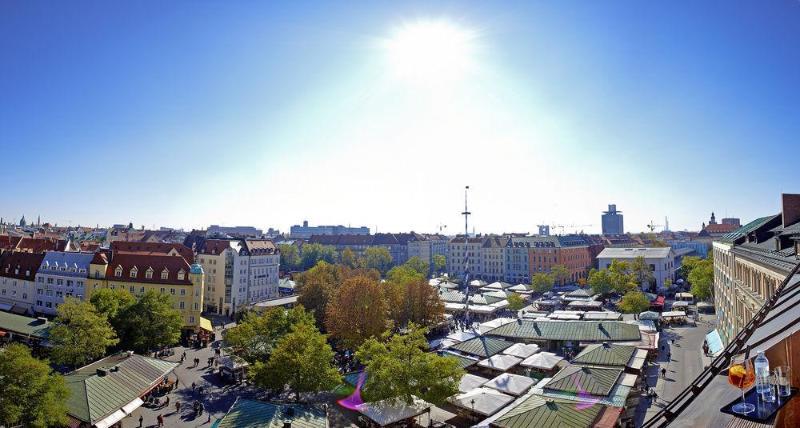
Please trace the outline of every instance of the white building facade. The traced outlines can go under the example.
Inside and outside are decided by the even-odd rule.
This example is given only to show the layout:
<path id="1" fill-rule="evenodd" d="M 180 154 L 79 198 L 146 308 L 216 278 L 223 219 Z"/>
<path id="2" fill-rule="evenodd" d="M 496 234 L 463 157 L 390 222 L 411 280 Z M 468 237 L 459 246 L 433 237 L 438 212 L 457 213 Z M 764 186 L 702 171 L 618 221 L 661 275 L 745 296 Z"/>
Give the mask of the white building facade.
<path id="1" fill-rule="evenodd" d="M 657 248 L 605 248 L 598 256 L 598 264 L 600 269 L 607 269 L 614 260 L 621 260 L 629 263 L 638 257 L 643 257 L 645 261 L 649 266 L 654 277 L 656 289 L 664 289 L 666 280 L 674 281 L 675 277 L 675 273 L 679 266 L 676 266 L 675 259 L 675 255 L 671 247 L 659 247 Z"/>
<path id="2" fill-rule="evenodd" d="M 85 284 L 88 277 L 89 267 L 95 253 L 61 252 L 48 251 L 45 256 L 36 274 L 36 292 L 34 310 L 39 313 L 54 315 L 58 306 L 68 297 L 73 297 L 82 300 L 85 294 Z"/>

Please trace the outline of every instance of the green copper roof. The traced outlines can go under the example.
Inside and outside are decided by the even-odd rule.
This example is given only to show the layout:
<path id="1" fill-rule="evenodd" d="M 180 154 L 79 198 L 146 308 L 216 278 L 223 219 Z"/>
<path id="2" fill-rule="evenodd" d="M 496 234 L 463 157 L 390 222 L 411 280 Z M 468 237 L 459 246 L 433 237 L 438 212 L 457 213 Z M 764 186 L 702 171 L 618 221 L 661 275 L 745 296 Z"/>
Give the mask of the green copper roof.
<path id="1" fill-rule="evenodd" d="M 573 363 L 580 364 L 608 366 L 614 366 L 625 367 L 628 363 L 636 351 L 636 346 L 608 344 L 593 344 L 588 346 L 572 360 Z"/>
<path id="2" fill-rule="evenodd" d="M 749 233 L 759 228 L 774 218 L 781 214 L 758 218 L 752 221 L 729 233 L 722 236 L 719 241 L 728 243 L 732 243 L 738 239 L 745 236 Z"/>
<path id="3" fill-rule="evenodd" d="M 283 428 L 285 422 L 291 422 L 292 428 L 327 428 L 327 419 L 324 410 L 309 406 L 289 404 L 276 404 L 238 398 L 226 415 L 216 424 L 214 428 Z"/>
<path id="4" fill-rule="evenodd" d="M 639 329 L 637 325 L 616 321 L 541 321 L 520 319 L 489 331 L 485 334 L 508 338 L 528 340 L 548 340 L 601 342 L 602 341 L 637 341 L 641 339 Z"/>
<path id="5" fill-rule="evenodd" d="M 597 420 L 604 406 L 596 404 L 579 405 L 575 401 L 542 397 L 537 395 L 532 395 L 494 422 L 492 426 L 507 428 L 521 428 L 534 427 L 541 428 L 548 427 L 559 428 L 563 427 L 570 428 L 580 428 L 591 427 Z"/>
<path id="6" fill-rule="evenodd" d="M 465 369 L 479 362 L 479 360 L 475 358 L 472 358 L 450 352 L 443 352 L 442 355 L 444 357 L 449 357 L 457 359 L 461 368 Z"/>
<path id="7" fill-rule="evenodd" d="M 44 339 L 48 337 L 50 328 L 53 324 L 38 319 L 0 311 L 0 330 L 8 331 L 10 332 Z"/>
<path id="8" fill-rule="evenodd" d="M 158 383 L 167 374 L 177 367 L 178 363 L 166 361 L 134 354 L 130 355 L 123 352 L 103 359 L 75 371 L 65 376 L 65 381 L 70 393 L 67 403 L 68 413 L 78 419 L 93 424 L 138 398 Z M 105 373 L 101 376 L 97 370 L 101 370 Z"/>
<path id="9" fill-rule="evenodd" d="M 466 354 L 475 355 L 480 357 L 487 358 L 501 352 L 514 344 L 504 340 L 483 336 L 479 336 L 452 346 L 447 349 L 459 351 Z"/>
<path id="10" fill-rule="evenodd" d="M 578 394 L 585 393 L 596 396 L 608 396 L 621 374 L 623 369 L 588 367 L 575 365 L 569 365 L 560 370 L 548 383 L 543 386 L 545 390 L 554 390 Z"/>

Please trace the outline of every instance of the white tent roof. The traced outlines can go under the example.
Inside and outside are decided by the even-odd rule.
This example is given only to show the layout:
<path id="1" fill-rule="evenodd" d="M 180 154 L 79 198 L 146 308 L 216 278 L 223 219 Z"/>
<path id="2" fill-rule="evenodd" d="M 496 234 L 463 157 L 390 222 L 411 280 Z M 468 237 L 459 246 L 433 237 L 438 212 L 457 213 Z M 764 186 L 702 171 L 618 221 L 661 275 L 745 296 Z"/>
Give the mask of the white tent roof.
<path id="1" fill-rule="evenodd" d="M 508 288 L 508 290 L 518 292 L 525 292 L 530 291 L 526 285 L 522 284 L 518 284 Z"/>
<path id="2" fill-rule="evenodd" d="M 497 354 L 486 359 L 482 360 L 478 363 L 479 366 L 501 371 L 506 371 L 520 363 L 523 359 L 521 358 L 510 355 L 501 354 Z"/>
<path id="3" fill-rule="evenodd" d="M 384 400 L 376 402 L 364 403 L 358 406 L 357 410 L 366 417 L 375 422 L 380 426 L 386 426 L 421 414 L 427 411 L 431 405 L 423 400 L 415 397 L 413 403 L 409 405 L 400 400 Z"/>
<path id="4" fill-rule="evenodd" d="M 681 317 L 685 317 L 686 313 L 682 311 L 671 311 L 667 312 L 663 312 L 661 315 L 662 318 Z"/>
<path id="5" fill-rule="evenodd" d="M 504 354 L 515 356 L 523 359 L 531 356 L 540 351 L 539 345 L 533 344 L 529 344 L 517 343 L 501 352 Z"/>
<path id="6" fill-rule="evenodd" d="M 493 305 L 470 305 L 470 311 L 474 312 L 475 313 L 488 314 L 493 313 L 500 308 Z M 502 301 L 502 302 L 506 302 L 507 306 L 507 301 Z"/>
<path id="7" fill-rule="evenodd" d="M 500 317 L 502 318 L 497 318 L 493 320 L 485 322 L 480 324 L 478 328 L 482 334 L 488 331 L 499 327 L 506 324 L 516 321 L 516 319 L 512 318 L 504 318 Z"/>
<path id="8" fill-rule="evenodd" d="M 672 308 L 683 307 L 687 307 L 689 306 L 688 302 L 682 301 L 677 301 L 672 303 Z"/>
<path id="9" fill-rule="evenodd" d="M 507 373 L 504 373 L 487 382 L 484 386 L 486 387 L 495 389 L 504 393 L 516 396 L 522 395 L 532 387 L 535 383 L 535 382 L 532 378 L 525 376 Z"/>
<path id="10" fill-rule="evenodd" d="M 692 299 L 695 297 L 690 293 L 680 292 L 675 294 L 676 298 L 681 299 L 683 298 L 688 299 Z"/>
<path id="11" fill-rule="evenodd" d="M 583 320 L 617 320 L 621 319 L 621 314 L 618 312 L 603 311 L 601 312 L 586 312 L 583 316 Z"/>
<path id="12" fill-rule="evenodd" d="M 461 303 L 448 302 L 444 302 L 445 310 L 452 311 L 463 311 L 465 308 L 465 304 Z"/>
<path id="13" fill-rule="evenodd" d="M 527 358 L 520 363 L 523 367 L 529 367 L 533 368 L 549 370 L 555 367 L 563 358 L 553 353 L 549 352 L 541 352 Z"/>
<path id="14" fill-rule="evenodd" d="M 479 332 L 474 330 L 466 330 L 464 331 L 458 331 L 447 336 L 447 339 L 455 341 L 458 343 L 466 341 L 475 337 L 479 335 Z"/>
<path id="15" fill-rule="evenodd" d="M 488 416 L 495 413 L 513 401 L 514 397 L 490 388 L 481 387 L 466 393 L 457 395 L 449 399 L 450 402 L 459 407 L 473 411 L 476 413 Z"/>
<path id="16" fill-rule="evenodd" d="M 459 390 L 462 394 L 473 390 L 480 387 L 490 380 L 489 379 L 471 374 L 466 374 L 462 376 L 459 385 Z"/>

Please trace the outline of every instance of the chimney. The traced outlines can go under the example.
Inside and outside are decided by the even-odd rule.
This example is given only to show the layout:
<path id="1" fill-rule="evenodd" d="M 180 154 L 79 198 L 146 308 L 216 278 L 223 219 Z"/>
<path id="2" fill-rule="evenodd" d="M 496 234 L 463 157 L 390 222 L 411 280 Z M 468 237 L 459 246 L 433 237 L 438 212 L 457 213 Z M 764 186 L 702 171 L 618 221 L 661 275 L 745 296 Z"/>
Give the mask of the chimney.
<path id="1" fill-rule="evenodd" d="M 784 193 L 782 196 L 782 223 L 784 228 L 800 221 L 800 194 L 790 194 Z"/>

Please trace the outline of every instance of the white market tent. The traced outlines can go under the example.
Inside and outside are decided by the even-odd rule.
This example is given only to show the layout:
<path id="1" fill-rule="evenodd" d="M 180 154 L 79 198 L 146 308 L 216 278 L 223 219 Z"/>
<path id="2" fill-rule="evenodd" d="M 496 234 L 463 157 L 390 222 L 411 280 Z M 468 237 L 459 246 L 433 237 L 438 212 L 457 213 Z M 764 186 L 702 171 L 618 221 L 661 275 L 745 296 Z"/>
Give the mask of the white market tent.
<path id="1" fill-rule="evenodd" d="M 680 311 L 669 311 L 667 312 L 663 312 L 661 315 L 662 318 L 669 318 L 686 317 L 686 312 Z"/>
<path id="2" fill-rule="evenodd" d="M 529 288 L 529 287 L 524 284 L 518 284 L 508 288 L 508 290 L 516 292 L 528 292 L 532 291 Z"/>
<path id="3" fill-rule="evenodd" d="M 688 307 L 688 302 L 682 301 L 677 301 L 673 303 L 671 308 L 672 308 L 673 311 L 680 309 L 684 309 Z"/>
<path id="4" fill-rule="evenodd" d="M 583 316 L 583 320 L 622 320 L 622 314 L 618 312 L 604 311 L 599 312 L 586 312 Z"/>
<path id="5" fill-rule="evenodd" d="M 675 295 L 676 300 L 689 302 L 693 301 L 694 297 L 691 293 L 680 292 Z"/>
<path id="6" fill-rule="evenodd" d="M 485 288 L 499 290 L 503 290 L 512 287 L 512 284 L 504 282 L 493 282 L 485 287 Z"/>
<path id="7" fill-rule="evenodd" d="M 466 330 L 462 331 L 459 331 L 452 333 L 445 338 L 454 341 L 458 343 L 466 341 L 471 339 L 480 335 L 480 331 L 472 330 Z"/>
<path id="8" fill-rule="evenodd" d="M 434 286 L 438 286 L 443 280 L 440 278 L 433 278 L 428 281 L 429 285 Z"/>
<path id="9" fill-rule="evenodd" d="M 413 401 L 410 405 L 400 400 L 393 399 L 361 404 L 357 407 L 357 411 L 380 426 L 385 426 L 414 417 L 426 412 L 430 409 L 431 405 L 423 400 L 415 397 Z"/>
<path id="10" fill-rule="evenodd" d="M 459 386 L 459 391 L 462 393 L 466 393 L 482 386 L 489 381 L 489 379 L 471 374 L 467 373 L 468 374 L 463 375 L 460 381 Z"/>
<path id="11" fill-rule="evenodd" d="M 514 397 L 490 388 L 481 387 L 468 392 L 451 397 L 449 401 L 456 406 L 486 416 L 492 415 L 516 399 Z"/>
<path id="12" fill-rule="evenodd" d="M 563 358 L 551 352 L 541 352 L 527 358 L 520 363 L 521 366 L 531 368 L 546 370 L 552 370 Z"/>
<path id="13" fill-rule="evenodd" d="M 486 359 L 482 360 L 478 363 L 478 366 L 492 369 L 500 371 L 506 371 L 510 369 L 518 364 L 523 361 L 523 359 L 515 356 L 502 354 L 497 354 Z"/>
<path id="14" fill-rule="evenodd" d="M 637 349 L 628 364 L 628 368 L 629 367 L 636 370 L 642 370 L 645 362 L 648 355 L 648 351 L 641 349 Z"/>
<path id="15" fill-rule="evenodd" d="M 639 320 L 657 320 L 660 318 L 660 314 L 656 312 L 652 311 L 646 311 L 639 314 Z"/>
<path id="16" fill-rule="evenodd" d="M 602 306 L 602 302 L 594 300 L 590 301 L 579 301 L 575 300 L 568 303 L 567 308 L 585 308 L 600 309 Z"/>
<path id="17" fill-rule="evenodd" d="M 476 279 L 469 282 L 469 286 L 472 287 L 476 288 L 480 288 L 485 286 L 489 284 L 485 281 Z"/>
<path id="18" fill-rule="evenodd" d="M 446 302 L 444 302 L 445 310 L 453 312 L 464 311 L 466 306 L 462 303 Z"/>
<path id="19" fill-rule="evenodd" d="M 519 396 L 523 394 L 531 388 L 535 383 L 534 379 L 527 376 L 525 376 L 507 373 L 504 373 L 487 382 L 484 386 L 490 388 L 495 389 L 499 391 L 510 395 Z"/>
<path id="20" fill-rule="evenodd" d="M 583 311 L 556 310 L 549 314 L 547 317 L 551 319 L 560 320 L 580 320 L 585 312 Z"/>
<path id="21" fill-rule="evenodd" d="M 540 347 L 538 345 L 534 344 L 515 343 L 515 344 L 501 352 L 504 354 L 515 356 L 524 359 L 529 357 L 535 354 L 540 351 Z"/>

